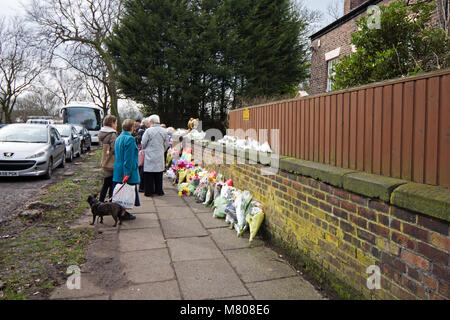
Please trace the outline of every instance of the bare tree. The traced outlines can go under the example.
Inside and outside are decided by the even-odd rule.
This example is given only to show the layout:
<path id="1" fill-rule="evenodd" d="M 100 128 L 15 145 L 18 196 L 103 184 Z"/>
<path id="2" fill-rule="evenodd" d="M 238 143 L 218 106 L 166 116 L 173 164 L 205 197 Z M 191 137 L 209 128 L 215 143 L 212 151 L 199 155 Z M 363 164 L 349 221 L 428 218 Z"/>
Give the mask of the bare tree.
<path id="1" fill-rule="evenodd" d="M 0 120 L 10 124 L 11 120 L 11 114 L 19 96 L 25 92 L 37 78 L 45 68 L 48 62 L 43 52 L 33 41 L 34 38 L 23 20 L 19 18 L 10 18 L 12 19 L 0 21 L 0 105 L 1 109 Z"/>
<path id="2" fill-rule="evenodd" d="M 39 24 L 42 41 L 47 41 L 53 53 L 59 54 L 56 49 L 63 49 L 60 56 L 74 68 L 88 76 L 92 76 L 93 65 L 101 66 L 106 72 L 106 87 L 110 102 L 111 113 L 119 117 L 117 103 L 118 103 L 117 82 L 115 75 L 115 68 L 104 42 L 111 33 L 114 24 L 118 23 L 123 0 L 33 0 L 32 5 L 27 11 L 28 18 Z"/>
<path id="3" fill-rule="evenodd" d="M 31 88 L 22 96 L 17 100 L 16 106 L 12 113 L 12 117 L 16 118 L 20 118 L 25 122 L 29 116 L 55 116 L 59 113 L 56 107 L 59 101 L 58 97 L 44 87 L 40 86 L 35 87 Z"/>
<path id="4" fill-rule="evenodd" d="M 85 76 L 85 88 L 94 103 L 101 108 L 102 108 L 105 115 L 108 114 L 111 107 L 110 97 L 108 93 L 107 80 L 107 75 L 106 71 L 103 71 L 102 74 L 97 77 L 91 77 Z"/>
<path id="5" fill-rule="evenodd" d="M 334 21 L 340 18 L 344 15 L 344 0 L 332 0 L 327 6 L 326 12 L 332 21 Z"/>
<path id="6" fill-rule="evenodd" d="M 63 105 L 67 105 L 72 101 L 77 99 L 83 95 L 84 84 L 84 80 L 83 75 L 78 72 L 62 68 L 57 68 L 53 67 L 50 72 L 49 77 L 42 78 L 40 81 L 41 85 L 46 87 L 48 91 L 54 95 L 58 101 L 58 104 Z"/>
<path id="7" fill-rule="evenodd" d="M 308 40 L 309 40 L 309 36 L 319 29 L 321 27 L 320 23 L 323 18 L 323 13 L 317 10 L 312 10 L 307 7 L 304 0 L 294 0 L 293 3 L 293 9 L 297 12 L 299 16 L 303 21 L 307 21 L 308 23 L 307 27 L 305 31 L 301 36 Z"/>

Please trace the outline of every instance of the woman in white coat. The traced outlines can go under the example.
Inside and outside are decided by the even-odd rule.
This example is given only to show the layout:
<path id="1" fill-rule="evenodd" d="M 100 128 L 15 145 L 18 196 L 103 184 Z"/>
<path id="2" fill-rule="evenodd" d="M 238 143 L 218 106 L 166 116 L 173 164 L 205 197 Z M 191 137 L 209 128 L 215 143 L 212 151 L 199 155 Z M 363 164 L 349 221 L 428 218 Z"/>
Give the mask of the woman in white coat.
<path id="1" fill-rule="evenodd" d="M 145 157 L 143 170 L 144 174 L 144 195 L 150 197 L 156 194 L 161 196 L 164 195 L 163 188 L 163 173 L 165 169 L 165 164 L 164 153 L 169 147 L 169 137 L 166 130 L 160 126 L 160 119 L 158 115 L 149 116 L 150 126 L 145 132 L 142 138 L 142 143 L 141 141 L 142 148 L 145 152 Z"/>

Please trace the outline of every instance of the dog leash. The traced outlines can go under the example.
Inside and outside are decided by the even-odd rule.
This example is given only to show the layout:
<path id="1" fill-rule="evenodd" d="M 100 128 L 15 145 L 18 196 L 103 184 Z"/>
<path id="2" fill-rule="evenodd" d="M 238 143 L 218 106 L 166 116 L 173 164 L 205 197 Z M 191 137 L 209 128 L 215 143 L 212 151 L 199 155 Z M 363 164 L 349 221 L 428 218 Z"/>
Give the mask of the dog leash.
<path id="1" fill-rule="evenodd" d="M 117 195 L 119 193 L 126 184 L 125 182 L 123 185 L 122 183 L 122 185 L 116 193 Z"/>

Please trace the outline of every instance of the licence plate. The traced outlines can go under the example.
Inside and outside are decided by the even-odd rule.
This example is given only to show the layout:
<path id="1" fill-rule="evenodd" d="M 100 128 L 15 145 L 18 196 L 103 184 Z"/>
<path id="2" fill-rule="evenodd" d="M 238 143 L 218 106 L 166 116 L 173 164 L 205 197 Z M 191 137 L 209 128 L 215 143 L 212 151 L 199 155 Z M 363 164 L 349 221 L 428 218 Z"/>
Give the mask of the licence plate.
<path id="1" fill-rule="evenodd" d="M 19 176 L 19 172 L 13 171 L 0 171 L 0 176 Z"/>

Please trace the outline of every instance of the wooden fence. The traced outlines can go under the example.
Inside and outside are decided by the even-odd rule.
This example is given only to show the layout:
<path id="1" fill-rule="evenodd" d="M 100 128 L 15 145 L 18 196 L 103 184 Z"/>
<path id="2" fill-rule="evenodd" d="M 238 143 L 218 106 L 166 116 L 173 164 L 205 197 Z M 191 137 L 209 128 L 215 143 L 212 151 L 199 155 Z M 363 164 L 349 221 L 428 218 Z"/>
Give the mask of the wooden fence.
<path id="1" fill-rule="evenodd" d="M 279 154 L 356 170 L 408 180 L 420 183 L 450 187 L 450 70 L 443 71 L 379 83 L 335 92 L 230 111 L 229 116 L 229 129 L 255 129 L 257 135 L 268 129 L 268 140 L 271 145 L 276 145 L 269 133 L 274 129 L 279 129 Z M 241 131 L 236 134 L 244 139 L 246 134 Z"/>

